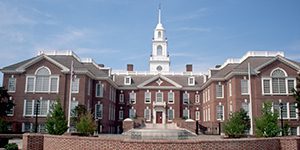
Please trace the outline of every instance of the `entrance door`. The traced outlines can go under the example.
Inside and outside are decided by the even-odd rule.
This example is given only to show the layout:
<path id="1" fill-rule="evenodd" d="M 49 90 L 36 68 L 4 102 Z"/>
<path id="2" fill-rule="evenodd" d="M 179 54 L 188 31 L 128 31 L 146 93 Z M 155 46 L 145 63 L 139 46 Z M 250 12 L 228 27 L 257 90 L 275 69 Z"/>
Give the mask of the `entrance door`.
<path id="1" fill-rule="evenodd" d="M 156 112 L 156 123 L 157 123 L 161 124 L 162 122 L 162 112 Z"/>

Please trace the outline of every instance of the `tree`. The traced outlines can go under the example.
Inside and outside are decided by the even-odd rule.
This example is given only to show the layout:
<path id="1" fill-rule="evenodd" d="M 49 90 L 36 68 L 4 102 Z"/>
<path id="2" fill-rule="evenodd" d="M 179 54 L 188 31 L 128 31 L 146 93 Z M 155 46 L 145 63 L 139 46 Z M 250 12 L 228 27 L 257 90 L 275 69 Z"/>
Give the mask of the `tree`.
<path id="1" fill-rule="evenodd" d="M 93 115 L 89 112 L 86 113 L 82 115 L 81 116 L 79 121 L 76 125 L 76 128 L 78 132 L 82 135 L 87 136 L 93 134 L 93 133 L 96 129 L 96 127 L 95 123 L 93 119 Z"/>
<path id="2" fill-rule="evenodd" d="M 9 100 L 10 96 L 7 91 L 8 90 L 3 87 L 0 87 L 0 117 L 6 116 L 7 112 L 11 110 L 13 108 L 14 104 L 12 101 L 13 100 Z"/>
<path id="3" fill-rule="evenodd" d="M 295 98 L 297 106 L 297 109 L 300 110 L 300 73 L 298 78 L 297 76 L 297 84 L 296 89 L 292 89 L 293 95 Z M 299 116 L 300 115 L 300 111 L 298 111 Z"/>
<path id="4" fill-rule="evenodd" d="M 5 119 L 0 118 L 0 133 L 3 133 L 7 132 L 8 128 L 7 130 L 7 123 L 3 120 Z"/>
<path id="5" fill-rule="evenodd" d="M 61 105 L 60 100 L 59 98 L 58 98 L 55 104 L 52 106 L 53 108 L 49 115 L 47 117 L 46 124 L 46 128 L 49 134 L 60 135 L 61 135 L 66 132 L 68 128 L 67 123 L 67 121 L 65 117 L 64 112 Z"/>
<path id="6" fill-rule="evenodd" d="M 71 116 L 72 124 L 76 125 L 74 124 L 77 124 L 80 120 L 81 116 L 86 114 L 87 112 L 87 110 L 85 106 L 83 105 L 79 105 L 75 107 L 76 108 L 72 110 L 72 118 Z"/>
<path id="7" fill-rule="evenodd" d="M 255 121 L 256 125 L 256 132 L 257 136 L 262 137 L 273 137 L 277 136 L 280 132 L 281 131 L 277 123 L 278 121 L 278 112 L 276 111 L 272 112 L 272 103 L 270 102 L 265 102 L 264 104 L 263 102 L 262 115 L 262 116 L 258 118 L 257 117 Z"/>
<path id="8" fill-rule="evenodd" d="M 241 111 L 235 112 L 233 113 L 230 119 L 226 122 L 225 122 L 224 126 L 224 130 L 225 134 L 229 136 L 229 137 L 236 138 L 241 137 L 245 135 L 245 131 L 249 130 L 250 128 L 250 121 L 249 117 L 244 109 L 239 110 Z"/>

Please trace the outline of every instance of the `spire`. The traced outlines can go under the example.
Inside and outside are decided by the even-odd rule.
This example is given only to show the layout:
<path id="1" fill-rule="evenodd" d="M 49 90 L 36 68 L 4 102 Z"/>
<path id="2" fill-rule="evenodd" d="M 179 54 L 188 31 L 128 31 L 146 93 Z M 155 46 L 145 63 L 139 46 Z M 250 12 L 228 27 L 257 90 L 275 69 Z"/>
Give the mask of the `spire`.
<path id="1" fill-rule="evenodd" d="M 158 19 L 158 24 L 161 24 L 161 4 L 159 4 L 159 8 Z"/>

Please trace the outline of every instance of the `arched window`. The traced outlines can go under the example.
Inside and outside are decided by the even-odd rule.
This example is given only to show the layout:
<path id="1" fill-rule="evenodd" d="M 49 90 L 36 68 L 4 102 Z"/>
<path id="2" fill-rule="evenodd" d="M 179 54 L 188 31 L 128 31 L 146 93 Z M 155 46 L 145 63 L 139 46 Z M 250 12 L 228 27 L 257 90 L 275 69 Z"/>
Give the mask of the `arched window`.
<path id="1" fill-rule="evenodd" d="M 158 38 L 161 38 L 162 35 L 160 30 L 158 33 Z"/>
<path id="2" fill-rule="evenodd" d="M 50 73 L 49 69 L 48 69 L 44 67 L 40 68 L 38 71 L 37 69 L 36 76 L 36 91 L 44 92 L 49 91 L 49 85 Z"/>
<path id="3" fill-rule="evenodd" d="M 286 85 L 285 81 L 286 73 L 281 69 L 277 69 L 275 70 L 271 73 L 272 81 L 272 87 L 273 93 L 286 93 Z"/>
<path id="4" fill-rule="evenodd" d="M 162 46 L 160 45 L 158 46 L 157 47 L 157 55 L 160 56 L 162 55 Z"/>

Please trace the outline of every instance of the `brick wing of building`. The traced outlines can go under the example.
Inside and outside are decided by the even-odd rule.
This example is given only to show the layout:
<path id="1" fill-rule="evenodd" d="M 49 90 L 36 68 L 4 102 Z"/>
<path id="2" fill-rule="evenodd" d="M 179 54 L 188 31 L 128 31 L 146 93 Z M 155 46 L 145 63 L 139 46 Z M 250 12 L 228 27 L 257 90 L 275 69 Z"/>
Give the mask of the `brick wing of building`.
<path id="1" fill-rule="evenodd" d="M 7 88 L 12 100 L 16 105 L 8 114 L 6 119 L 9 123 L 9 129 L 13 132 L 30 132 L 34 127 L 36 104 L 39 100 L 38 110 L 39 132 L 44 132 L 45 119 L 51 109 L 52 104 L 59 99 L 64 109 L 67 118 L 72 115 L 72 110 L 79 105 L 83 105 L 94 114 L 98 126 L 97 133 L 122 133 L 122 121 L 127 118 L 141 120 L 148 125 L 174 126 L 178 120 L 190 119 L 199 122 L 201 131 L 210 134 L 217 134 L 223 122 L 227 120 L 233 112 L 243 109 L 247 111 L 252 123 L 249 133 L 253 135 L 254 119 L 261 115 L 262 104 L 267 101 L 272 102 L 274 110 L 279 109 L 279 104 L 282 103 L 282 114 L 284 122 L 290 125 L 290 134 L 300 134 L 299 122 L 294 98 L 290 90 L 296 87 L 296 78 L 300 71 L 300 63 L 289 59 L 285 58 L 283 52 L 267 52 L 263 51 L 249 52 L 239 59 L 229 59 L 222 65 L 218 65 L 214 68 L 209 70 L 208 74 L 194 73 L 192 64 L 186 65 L 186 70 L 180 73 L 171 73 L 170 59 L 167 48 L 168 44 L 164 28 L 162 24 L 159 10 L 158 24 L 154 30 L 151 54 L 149 60 L 149 72 L 136 72 L 132 64 L 127 64 L 127 70 L 120 72 L 115 72 L 110 68 L 95 62 L 91 59 L 81 59 L 72 52 L 40 52 L 37 56 L 0 69 L 4 73 L 3 86 Z M 72 123 L 69 129 L 73 129 Z"/>

